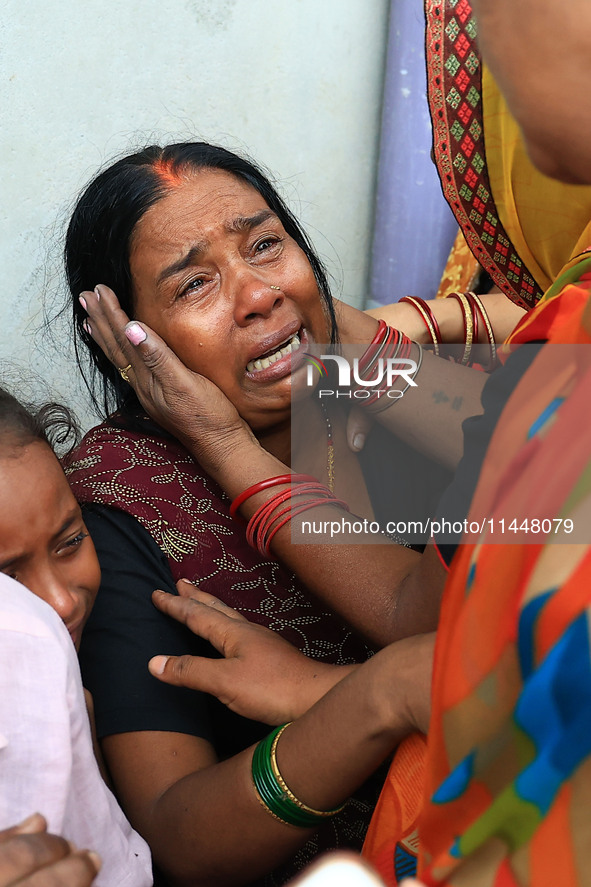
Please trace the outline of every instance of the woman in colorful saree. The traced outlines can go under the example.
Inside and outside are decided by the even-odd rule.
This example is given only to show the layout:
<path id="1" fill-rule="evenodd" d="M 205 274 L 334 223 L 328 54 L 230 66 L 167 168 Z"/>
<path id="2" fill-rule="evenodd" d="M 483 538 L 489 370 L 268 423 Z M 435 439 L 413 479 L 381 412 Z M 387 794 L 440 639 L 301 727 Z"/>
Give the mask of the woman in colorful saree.
<path id="1" fill-rule="evenodd" d="M 535 277 L 544 296 L 517 326 L 509 340 L 514 345 L 538 341 L 554 343 L 535 360 L 507 406 L 487 454 L 472 510 L 475 519 L 489 519 L 488 528 L 525 527 L 511 539 L 484 534 L 478 545 L 462 545 L 452 565 L 439 624 L 433 688 L 426 783 L 422 800 L 412 793 L 395 759 L 364 849 L 390 885 L 414 871 L 417 855 L 425 884 L 583 884 L 588 882 L 586 808 L 589 796 L 589 643 L 587 633 L 589 598 L 589 461 L 591 450 L 587 425 L 581 425 L 589 395 L 589 344 L 591 340 L 591 238 L 588 187 L 565 186 L 538 173 L 525 156 L 523 145 L 542 170 L 570 182 L 589 182 L 591 117 L 587 95 L 590 55 L 583 34 L 590 24 L 589 7 L 580 1 L 565 9 L 553 0 L 515 5 L 501 0 L 497 3 L 473 2 L 481 30 L 481 45 L 524 134 L 521 138 L 487 69 L 483 68 L 483 98 L 490 99 L 486 159 L 502 196 L 495 199 L 513 242 L 519 243 L 519 270 L 525 256 L 532 273 L 520 283 L 524 302 Z M 467 42 L 453 63 L 449 44 L 459 47 L 474 30 L 468 3 L 429 4 L 432 48 L 448 59 L 444 77 L 457 77 L 470 49 Z M 491 238 L 473 239 L 491 276 L 508 295 L 518 282 L 498 273 L 506 257 Z M 402 746 L 398 754 L 411 761 L 420 780 L 422 749 L 418 737 Z M 456 197 L 466 183 L 456 181 L 468 166 L 458 159 L 445 170 Z M 556 532 L 543 538 L 524 529 L 543 516 Z M 474 215 L 457 201 L 455 210 L 469 240 Z M 555 211 L 539 214 L 538 192 Z M 424 804 L 417 834 L 417 808 Z"/>
<path id="2" fill-rule="evenodd" d="M 400 745 L 371 825 L 364 853 L 389 885 L 414 872 L 418 855 L 419 876 L 429 885 L 531 885 L 588 883 L 588 806 L 591 787 L 589 594 L 591 574 L 591 430 L 579 420 L 587 409 L 591 376 L 591 257 L 579 266 L 577 282 L 564 284 L 567 298 L 577 298 L 579 307 L 536 355 L 512 396 L 494 433 L 469 518 L 485 527 L 476 543 L 463 543 L 452 565 L 437 633 L 395 642 L 352 672 L 320 700 L 309 677 L 295 687 L 293 677 L 278 670 L 272 642 L 218 601 L 186 586 L 179 597 L 155 592 L 156 605 L 214 643 L 226 660 L 161 656 L 150 662 L 151 673 L 168 683 L 212 692 L 236 710 L 253 712 L 271 724 L 298 718 L 276 737 L 270 755 L 294 796 L 312 805 L 336 803 L 361 762 L 376 761 L 414 728 L 429 729 L 425 777 L 419 755 L 412 796 L 400 797 L 395 770 L 413 765 L 412 736 Z M 423 801 L 418 835 L 402 837 L 399 829 L 410 800 L 411 818 Z M 251 766 L 256 786 L 268 749 L 262 742 Z M 284 817 L 290 816 L 271 795 L 265 800 Z M 434 647 L 433 684 L 429 688 L 430 656 Z M 307 755 L 295 751 L 305 736 Z"/>

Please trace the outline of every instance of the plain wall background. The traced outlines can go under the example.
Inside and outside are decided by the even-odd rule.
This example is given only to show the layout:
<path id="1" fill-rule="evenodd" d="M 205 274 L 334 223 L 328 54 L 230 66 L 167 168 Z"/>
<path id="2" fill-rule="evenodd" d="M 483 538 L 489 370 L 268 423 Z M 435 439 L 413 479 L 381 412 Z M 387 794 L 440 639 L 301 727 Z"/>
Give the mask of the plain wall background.
<path id="1" fill-rule="evenodd" d="M 5 0 L 0 31 L 1 125 L 0 265 L 3 275 L 0 309 L 0 358 L 3 376 L 21 396 L 46 396 L 48 390 L 74 407 L 86 425 L 90 421 L 86 396 L 79 382 L 69 343 L 68 323 L 53 322 L 51 335 L 43 326 L 45 310 L 52 315 L 64 297 L 60 253 L 68 212 L 78 192 L 97 169 L 114 156 L 148 142 L 200 138 L 249 154 L 275 175 L 281 191 L 304 224 L 336 281 L 334 293 L 360 306 L 367 295 L 389 0 L 173 0 L 130 0 L 125 5 L 88 0 L 83 3 Z"/>

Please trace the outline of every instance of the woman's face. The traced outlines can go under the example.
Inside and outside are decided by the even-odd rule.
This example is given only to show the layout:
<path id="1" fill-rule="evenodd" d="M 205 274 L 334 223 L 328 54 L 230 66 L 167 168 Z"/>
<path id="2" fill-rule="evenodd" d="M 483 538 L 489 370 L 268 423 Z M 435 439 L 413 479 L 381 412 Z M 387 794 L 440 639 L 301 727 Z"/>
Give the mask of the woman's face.
<path id="1" fill-rule="evenodd" d="M 91 611 L 100 581 L 100 570 L 94 547 L 86 529 L 79 506 L 74 497 L 59 463 L 49 446 L 41 441 L 35 441 L 27 445 L 11 447 L 7 445 L 0 449 L 0 571 L 14 578 L 54 608 L 65 624 L 78 650 L 83 627 Z"/>
<path id="2" fill-rule="evenodd" d="M 312 343 L 329 341 L 327 321 L 314 274 L 308 260 L 258 192 L 242 180 L 222 171 L 203 169 L 181 178 L 173 191 L 149 209 L 134 229 L 130 253 L 135 317 L 153 328 L 189 368 L 206 376 L 224 392 L 252 428 L 261 430 L 289 417 L 292 390 L 305 386 L 304 353 Z"/>

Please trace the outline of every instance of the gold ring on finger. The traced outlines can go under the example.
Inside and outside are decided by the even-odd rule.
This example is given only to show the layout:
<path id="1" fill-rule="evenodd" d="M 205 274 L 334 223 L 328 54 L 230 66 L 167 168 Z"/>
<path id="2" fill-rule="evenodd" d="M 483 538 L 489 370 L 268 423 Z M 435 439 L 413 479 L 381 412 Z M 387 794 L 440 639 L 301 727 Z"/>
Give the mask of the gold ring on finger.
<path id="1" fill-rule="evenodd" d="M 129 383 L 129 379 L 127 374 L 130 369 L 131 369 L 132 365 L 128 364 L 127 366 L 123 368 L 119 368 L 118 371 L 121 377 L 125 382 Z"/>

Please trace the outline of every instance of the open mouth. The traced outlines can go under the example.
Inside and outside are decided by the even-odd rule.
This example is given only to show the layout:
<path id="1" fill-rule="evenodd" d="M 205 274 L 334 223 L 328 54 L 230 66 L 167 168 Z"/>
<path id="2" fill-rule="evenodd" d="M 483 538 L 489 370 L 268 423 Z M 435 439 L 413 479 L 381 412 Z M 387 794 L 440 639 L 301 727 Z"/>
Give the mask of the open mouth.
<path id="1" fill-rule="evenodd" d="M 262 355 L 255 360 L 250 361 L 246 366 L 247 372 L 254 373 L 266 369 L 281 359 L 295 352 L 300 346 L 301 343 L 299 331 L 284 342 L 279 345 L 275 350 Z"/>

